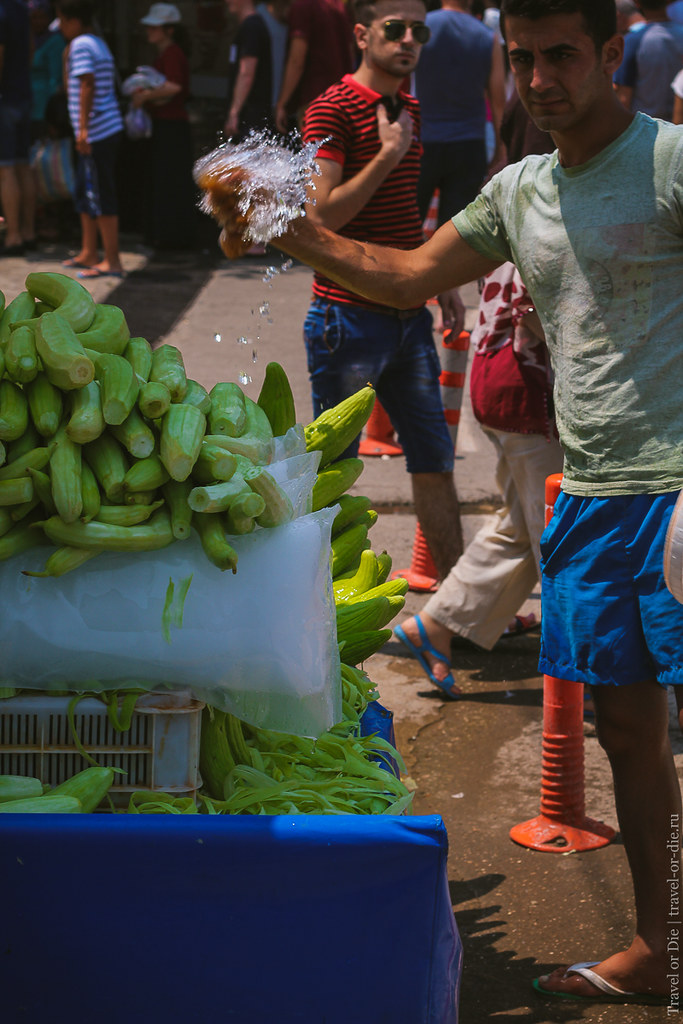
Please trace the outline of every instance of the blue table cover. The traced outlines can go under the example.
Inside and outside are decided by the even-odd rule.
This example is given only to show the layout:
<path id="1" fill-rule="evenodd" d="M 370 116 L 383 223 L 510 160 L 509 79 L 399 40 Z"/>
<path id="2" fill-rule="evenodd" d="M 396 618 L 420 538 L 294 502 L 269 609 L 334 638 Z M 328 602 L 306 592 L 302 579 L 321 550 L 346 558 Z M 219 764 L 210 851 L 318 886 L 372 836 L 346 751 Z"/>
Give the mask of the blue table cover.
<path id="1" fill-rule="evenodd" d="M 245 1024 L 456 1024 L 462 949 L 446 882 L 447 835 L 440 816 L 376 816 L 32 815 L 4 815 L 0 829 L 0 1005 L 3 1024 Z"/>

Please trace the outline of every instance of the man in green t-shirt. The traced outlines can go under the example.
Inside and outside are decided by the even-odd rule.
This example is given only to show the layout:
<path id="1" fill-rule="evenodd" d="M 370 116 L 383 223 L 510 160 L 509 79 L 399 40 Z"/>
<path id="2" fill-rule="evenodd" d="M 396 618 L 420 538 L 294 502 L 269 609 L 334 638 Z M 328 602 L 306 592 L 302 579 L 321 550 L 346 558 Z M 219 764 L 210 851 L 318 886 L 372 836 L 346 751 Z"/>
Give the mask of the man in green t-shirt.
<path id="1" fill-rule="evenodd" d="M 535 987 L 544 994 L 600 1002 L 669 1002 L 670 958 L 666 950 L 671 894 L 671 829 L 681 822 L 681 795 L 668 737 L 667 684 L 683 684 L 683 609 L 666 590 L 662 571 L 664 535 L 683 476 L 683 293 L 680 287 L 683 271 L 683 129 L 624 110 L 611 84 L 623 52 L 623 38 L 616 33 L 615 0 L 502 0 L 502 25 L 518 93 L 538 128 L 550 132 L 558 150 L 550 156 L 532 156 L 495 176 L 476 200 L 417 250 L 401 251 L 354 242 L 300 219 L 274 244 L 373 302 L 408 308 L 491 271 L 508 259 L 517 265 L 542 321 L 556 376 L 555 399 L 558 426 L 565 455 L 564 489 L 543 542 L 543 629 L 541 669 L 549 675 L 590 684 L 595 703 L 598 735 L 612 766 L 619 825 L 635 883 L 636 933 L 631 946 L 598 963 L 578 964 L 536 980 Z M 448 662 L 449 644 L 436 633 L 427 637 L 435 652 Z"/>

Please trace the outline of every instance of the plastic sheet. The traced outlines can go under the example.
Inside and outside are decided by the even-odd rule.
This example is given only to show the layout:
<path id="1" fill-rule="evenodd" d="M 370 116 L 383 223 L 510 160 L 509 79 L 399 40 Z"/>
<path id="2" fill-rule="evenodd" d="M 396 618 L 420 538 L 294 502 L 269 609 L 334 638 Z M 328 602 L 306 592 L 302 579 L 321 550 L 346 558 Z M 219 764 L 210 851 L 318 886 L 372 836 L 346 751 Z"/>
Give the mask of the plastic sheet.
<path id="1" fill-rule="evenodd" d="M 3 815 L 0 831 L 0 982 L 4 1020 L 38 1024 L 55 1020 L 179 1024 L 220 1021 L 253 1024 L 457 1024 L 462 948 L 448 892 L 446 831 L 440 816 L 242 817 L 207 816 Z M 78 889 L 68 884 L 78 864 Z"/>
<path id="2" fill-rule="evenodd" d="M 38 548 L 0 564 L 0 590 L 3 595 L 3 614 L 0 620 L 0 685 L 43 690 L 90 690 L 167 685 L 191 687 L 197 698 L 234 714 L 256 726 L 317 737 L 341 718 L 341 687 L 329 558 L 330 530 L 336 507 L 300 517 L 282 526 L 230 539 L 238 554 L 238 573 L 221 572 L 207 560 L 196 535 L 158 551 L 135 554 L 101 554 L 60 579 L 22 576 L 22 569 L 41 569 L 46 549 Z M 183 621 L 164 630 L 164 609 L 172 580 L 176 594 L 191 575 L 191 581 L 176 621 Z"/>

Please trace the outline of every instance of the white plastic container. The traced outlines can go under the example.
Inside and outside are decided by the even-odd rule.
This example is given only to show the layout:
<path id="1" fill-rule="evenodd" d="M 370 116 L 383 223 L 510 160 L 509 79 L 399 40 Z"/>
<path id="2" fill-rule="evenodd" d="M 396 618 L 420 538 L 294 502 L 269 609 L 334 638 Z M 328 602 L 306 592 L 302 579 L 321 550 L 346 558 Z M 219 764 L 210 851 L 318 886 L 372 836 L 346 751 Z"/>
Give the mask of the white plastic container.
<path id="1" fill-rule="evenodd" d="M 683 604 L 683 491 L 681 491 L 671 517 L 667 533 L 664 556 L 664 574 L 666 585 L 678 602 Z"/>
<path id="2" fill-rule="evenodd" d="M 85 750 L 101 765 L 124 769 L 125 774 L 116 773 L 110 795 L 116 807 L 127 807 L 130 793 L 139 790 L 160 790 L 180 796 L 195 796 L 201 784 L 198 765 L 200 740 L 202 703 L 192 698 L 189 691 L 167 693 L 153 692 L 139 697 L 129 730 L 120 732 L 113 728 L 104 703 L 96 698 L 86 697 L 79 701 L 74 712 L 76 734 Z M 0 774 L 22 775 L 39 778 L 44 784 L 56 785 L 89 766 L 78 750 L 68 718 L 68 707 L 72 698 L 39 693 L 0 700 Z"/>

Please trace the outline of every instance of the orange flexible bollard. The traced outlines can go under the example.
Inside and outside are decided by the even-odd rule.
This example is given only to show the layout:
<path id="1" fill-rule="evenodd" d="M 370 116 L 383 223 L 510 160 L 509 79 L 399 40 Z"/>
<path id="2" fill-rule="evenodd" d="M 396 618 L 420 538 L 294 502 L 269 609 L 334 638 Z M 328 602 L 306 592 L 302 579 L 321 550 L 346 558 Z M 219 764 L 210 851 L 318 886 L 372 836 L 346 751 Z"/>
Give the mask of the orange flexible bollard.
<path id="1" fill-rule="evenodd" d="M 418 522 L 416 528 L 410 568 L 403 570 L 397 570 L 391 573 L 390 579 L 403 578 L 409 581 L 409 590 L 420 592 L 432 592 L 438 589 L 438 574 L 429 548 Z"/>
<path id="2" fill-rule="evenodd" d="M 442 402 L 446 420 L 454 447 L 456 446 L 458 428 L 460 421 L 470 342 L 470 332 L 462 331 L 456 336 L 451 328 L 444 331 L 442 342 L 440 385 Z"/>
<path id="3" fill-rule="evenodd" d="M 426 217 L 423 223 L 423 235 L 425 240 L 431 238 L 437 229 L 438 225 L 439 189 L 437 189 L 432 196 Z M 437 297 L 433 297 L 428 300 L 428 305 L 438 305 Z"/>
<path id="4" fill-rule="evenodd" d="M 431 238 L 437 229 L 438 225 L 439 191 L 437 188 L 432 196 L 426 217 L 423 223 L 423 232 L 425 239 Z"/>
<path id="5" fill-rule="evenodd" d="M 395 439 L 395 434 L 393 426 L 386 411 L 376 399 L 365 429 L 365 434 L 359 445 L 359 455 L 364 456 L 391 456 L 404 454 L 400 444 Z"/>
<path id="6" fill-rule="evenodd" d="M 516 843 L 537 851 L 562 853 L 583 851 L 606 846 L 615 836 L 612 827 L 585 816 L 583 715 L 584 711 L 584 684 L 555 678 L 545 675 L 544 680 L 542 767 L 540 813 L 537 817 L 512 828 L 509 835 Z M 555 502 L 561 488 L 562 474 L 553 474 L 546 479 L 546 525 L 550 520 Z"/>

